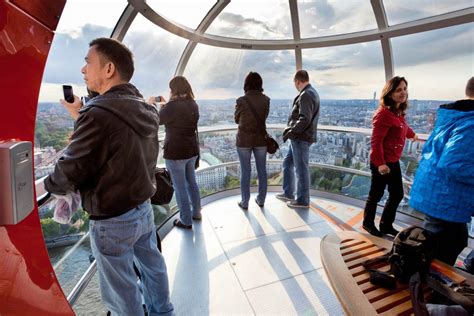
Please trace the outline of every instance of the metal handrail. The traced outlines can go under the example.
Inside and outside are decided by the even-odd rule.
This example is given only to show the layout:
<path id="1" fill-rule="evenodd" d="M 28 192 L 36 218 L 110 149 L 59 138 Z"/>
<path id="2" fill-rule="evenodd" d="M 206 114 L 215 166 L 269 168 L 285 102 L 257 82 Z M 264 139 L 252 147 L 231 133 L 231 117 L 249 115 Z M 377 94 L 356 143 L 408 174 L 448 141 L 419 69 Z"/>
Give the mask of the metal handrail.
<path id="1" fill-rule="evenodd" d="M 92 278 L 97 270 L 97 264 L 95 258 L 94 260 L 86 271 L 67 297 L 67 299 L 70 305 L 73 306 L 77 301 L 83 292 L 87 287 Z"/>
<path id="2" fill-rule="evenodd" d="M 368 136 L 372 135 L 372 129 L 367 128 L 339 126 L 323 125 L 317 125 L 317 132 L 343 132 L 356 134 L 360 134 Z M 221 132 L 236 131 L 239 125 L 229 124 L 224 125 L 210 126 L 198 126 L 198 133 Z M 286 124 L 266 124 L 267 129 L 274 130 L 282 130 L 286 128 Z M 417 134 L 420 141 L 426 141 L 430 134 Z M 165 133 L 163 132 L 159 132 L 159 140 L 163 141 Z"/>
<path id="3" fill-rule="evenodd" d="M 86 288 L 97 270 L 96 261 L 94 260 L 85 272 L 69 294 L 67 298 L 72 307 L 76 303 L 82 293 Z M 370 136 L 372 130 L 365 128 L 357 128 L 330 126 L 318 126 L 318 132 L 344 132 L 360 134 Z M 371 176 L 371 172 L 339 166 L 316 163 L 310 163 L 308 166 L 339 171 L 367 177 Z M 38 208 L 44 205 L 51 200 L 51 196 L 44 188 L 44 181 L 46 177 L 43 177 L 35 182 L 37 195 Z M 203 133 L 233 131 L 238 130 L 236 125 L 221 125 L 223 126 L 205 127 L 200 127 L 198 132 Z M 88 231 L 63 257 L 60 261 L 53 266 L 55 270 L 66 260 L 89 235 Z M 204 167 L 197 170 L 197 174 L 228 166 L 234 166 L 239 164 L 239 161 L 232 161 L 215 165 Z M 285 128 L 285 124 L 268 124 L 267 129 L 271 129 L 281 130 Z M 282 163 L 280 159 L 270 159 L 266 161 L 271 164 Z M 424 134 L 418 136 L 422 141 L 427 139 L 428 135 Z M 406 184 L 411 184 L 411 182 L 404 179 L 403 182 Z M 162 140 L 164 135 L 160 133 L 160 140 Z"/>

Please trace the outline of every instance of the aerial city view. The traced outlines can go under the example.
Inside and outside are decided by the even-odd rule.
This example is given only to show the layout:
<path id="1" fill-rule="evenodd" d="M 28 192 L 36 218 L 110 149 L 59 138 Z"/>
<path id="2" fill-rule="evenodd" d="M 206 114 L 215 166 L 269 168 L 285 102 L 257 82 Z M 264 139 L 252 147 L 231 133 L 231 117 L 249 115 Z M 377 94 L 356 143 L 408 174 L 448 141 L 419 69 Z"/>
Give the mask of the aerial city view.
<path id="1" fill-rule="evenodd" d="M 294 76 L 296 68 L 307 70 L 309 82 L 320 96 L 317 142 L 309 146 L 309 183 L 311 198 L 332 199 L 341 204 L 350 201 L 361 217 L 371 186 L 371 139 L 374 113 L 381 104 L 381 90 L 391 77 L 400 76 L 406 78 L 408 104 L 405 119 L 418 138 L 407 138 L 404 146 L 399 145 L 403 200 L 393 208 L 406 217 L 421 218 L 421 213 L 410 207 L 410 189 L 415 197 L 415 172 L 424 168 L 420 163 L 423 146 L 435 126 L 439 106 L 463 98 L 465 81 L 472 76 L 473 23 L 464 21 L 467 9 L 472 9 L 472 1 L 421 1 L 416 7 L 410 0 L 388 1 L 336 1 L 322 0 L 274 1 L 185 1 L 68 0 L 51 43 L 40 87 L 34 136 L 34 172 L 37 188 L 42 186 L 67 148 L 76 124 L 59 99 L 64 99 L 62 85 L 70 85 L 78 98 L 88 95 L 89 87 L 85 70 L 90 61 L 87 56 L 90 41 L 101 37 L 118 39 L 132 52 L 134 65 L 131 82 L 146 99 L 163 97 L 171 101 L 171 80 L 177 76 L 185 76 L 192 88 L 199 111 L 198 132 L 198 146 L 192 133 L 193 146 L 199 150 L 196 180 L 203 206 L 243 192 L 240 183 L 242 173 L 236 142 L 238 124 L 234 114 L 238 97 L 244 94 L 244 79 L 251 72 L 258 72 L 263 79 L 263 93 L 271 99 L 266 125 L 268 132 L 281 147 L 273 154 L 265 154 L 267 181 L 272 197 L 284 187 L 283 159 L 289 151 L 289 141 L 283 142 L 283 131 L 291 114 L 295 96 L 301 91 Z M 78 282 L 95 261 L 89 239 L 89 213 L 79 207 L 67 223 L 59 223 L 54 216 L 56 201 L 54 196 L 42 199 L 38 212 L 48 254 L 55 273 L 64 293 L 71 293 Z M 122 34 L 114 33 L 130 8 L 141 2 L 152 7 L 172 25 L 177 24 L 187 28 L 196 37 L 191 39 L 174 33 L 142 12 L 132 11 L 130 22 Z M 78 301 L 72 304 L 77 314 L 104 311 L 98 293 L 98 278 L 96 274 Z M 169 225 L 178 208 L 175 194 L 169 204 L 152 206 L 155 224 L 159 228 Z M 165 167 L 164 150 L 165 125 L 160 125 L 158 134 L 160 140 L 157 167 Z M 258 178 L 254 152 L 251 165 L 250 182 L 252 194 L 265 177 Z M 144 179 L 131 172 L 117 172 L 117 168 L 110 168 L 122 181 L 125 173 L 133 174 L 133 179 Z M 212 19 L 207 16 L 214 5 L 223 7 Z M 377 205 L 390 201 L 387 191 Z M 453 15 L 439 21 L 425 22 L 443 15 Z M 255 203 L 263 209 L 259 216 L 267 216 L 256 195 Z M 363 36 L 372 32 L 380 37 L 367 39 Z M 286 42 L 304 43 L 303 47 L 297 45 L 287 46 Z M 134 193 L 127 182 L 122 188 Z M 119 147 L 128 149 L 119 138 Z M 202 232 L 192 230 L 194 238 Z M 397 112 L 398 119 L 403 119 L 403 113 Z M 219 45 L 221 39 L 229 40 L 223 45 Z M 393 27 L 398 28 L 395 33 L 389 33 Z M 108 186 L 104 195 L 111 194 Z"/>

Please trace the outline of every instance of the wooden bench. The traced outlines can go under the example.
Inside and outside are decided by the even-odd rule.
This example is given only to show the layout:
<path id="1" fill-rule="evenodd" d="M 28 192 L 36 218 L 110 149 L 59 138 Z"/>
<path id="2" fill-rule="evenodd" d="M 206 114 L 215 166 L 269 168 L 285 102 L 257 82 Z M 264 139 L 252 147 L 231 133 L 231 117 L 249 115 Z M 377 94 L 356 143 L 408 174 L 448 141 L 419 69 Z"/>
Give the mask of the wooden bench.
<path id="1" fill-rule="evenodd" d="M 377 257 L 389 251 L 392 247 L 392 241 L 352 231 L 341 231 L 343 232 L 331 233 L 324 237 L 321 243 L 321 259 L 330 281 L 345 311 L 349 315 L 411 315 L 413 312 L 408 285 L 398 283 L 396 289 L 390 290 L 371 284 L 369 280 L 370 274 L 361 264 L 366 260 Z M 474 287 L 473 277 L 436 260 L 434 265 L 448 274 L 466 281 Z M 383 264 L 376 269 L 389 270 L 389 264 Z M 427 295 L 431 292 L 426 287 L 423 292 Z"/>

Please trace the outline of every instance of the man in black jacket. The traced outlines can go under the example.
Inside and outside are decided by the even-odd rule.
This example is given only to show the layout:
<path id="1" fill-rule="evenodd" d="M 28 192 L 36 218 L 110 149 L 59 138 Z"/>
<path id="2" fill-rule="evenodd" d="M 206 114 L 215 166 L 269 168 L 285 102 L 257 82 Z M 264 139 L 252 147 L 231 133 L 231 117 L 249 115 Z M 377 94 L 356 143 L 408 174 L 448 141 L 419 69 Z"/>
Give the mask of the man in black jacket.
<path id="1" fill-rule="evenodd" d="M 309 189 L 310 184 L 309 167 L 309 147 L 317 140 L 316 136 L 320 102 L 319 95 L 309 82 L 309 76 L 306 70 L 298 70 L 294 77 L 294 83 L 296 88 L 300 93 L 294 100 L 291 114 L 288 120 L 287 126 L 283 133 L 283 142 L 290 138 L 290 144 L 288 152 L 283 161 L 283 193 L 277 194 L 277 198 L 281 200 L 286 201 L 288 206 L 294 208 L 308 208 L 310 200 Z M 295 174 L 296 176 L 296 197 L 295 194 Z"/>
<path id="2" fill-rule="evenodd" d="M 103 302 L 113 315 L 143 315 L 141 297 L 133 267 L 134 258 L 142 276 L 144 287 L 144 296 L 148 314 L 171 314 L 173 310 L 169 297 L 168 277 L 164 260 L 158 249 L 152 208 L 149 199 L 155 193 L 154 173 L 158 152 L 158 141 L 157 136 L 159 120 L 157 110 L 145 102 L 137 89 L 129 83 L 134 71 L 132 53 L 120 42 L 106 38 L 92 40 L 86 59 L 86 64 L 81 71 L 88 89 L 100 94 L 91 100 L 79 111 L 71 142 L 58 162 L 53 173 L 45 181 L 45 189 L 58 195 L 80 190 L 84 209 L 90 214 L 90 237 L 92 251 L 97 263 L 102 297 Z M 78 108 L 70 104 L 69 108 Z"/>

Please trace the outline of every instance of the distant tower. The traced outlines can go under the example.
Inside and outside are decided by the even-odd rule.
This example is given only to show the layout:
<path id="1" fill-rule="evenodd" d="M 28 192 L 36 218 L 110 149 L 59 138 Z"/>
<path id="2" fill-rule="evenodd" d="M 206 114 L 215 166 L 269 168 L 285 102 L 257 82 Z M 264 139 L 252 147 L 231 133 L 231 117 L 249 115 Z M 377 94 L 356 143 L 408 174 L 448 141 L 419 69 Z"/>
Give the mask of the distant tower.
<path id="1" fill-rule="evenodd" d="M 364 127 L 369 128 L 371 127 L 372 119 L 374 111 L 374 109 L 376 109 L 378 105 L 378 103 L 376 97 L 376 91 L 374 91 L 372 103 L 372 108 L 370 107 L 370 103 L 368 104 L 367 109 L 366 115 L 364 119 Z"/>

